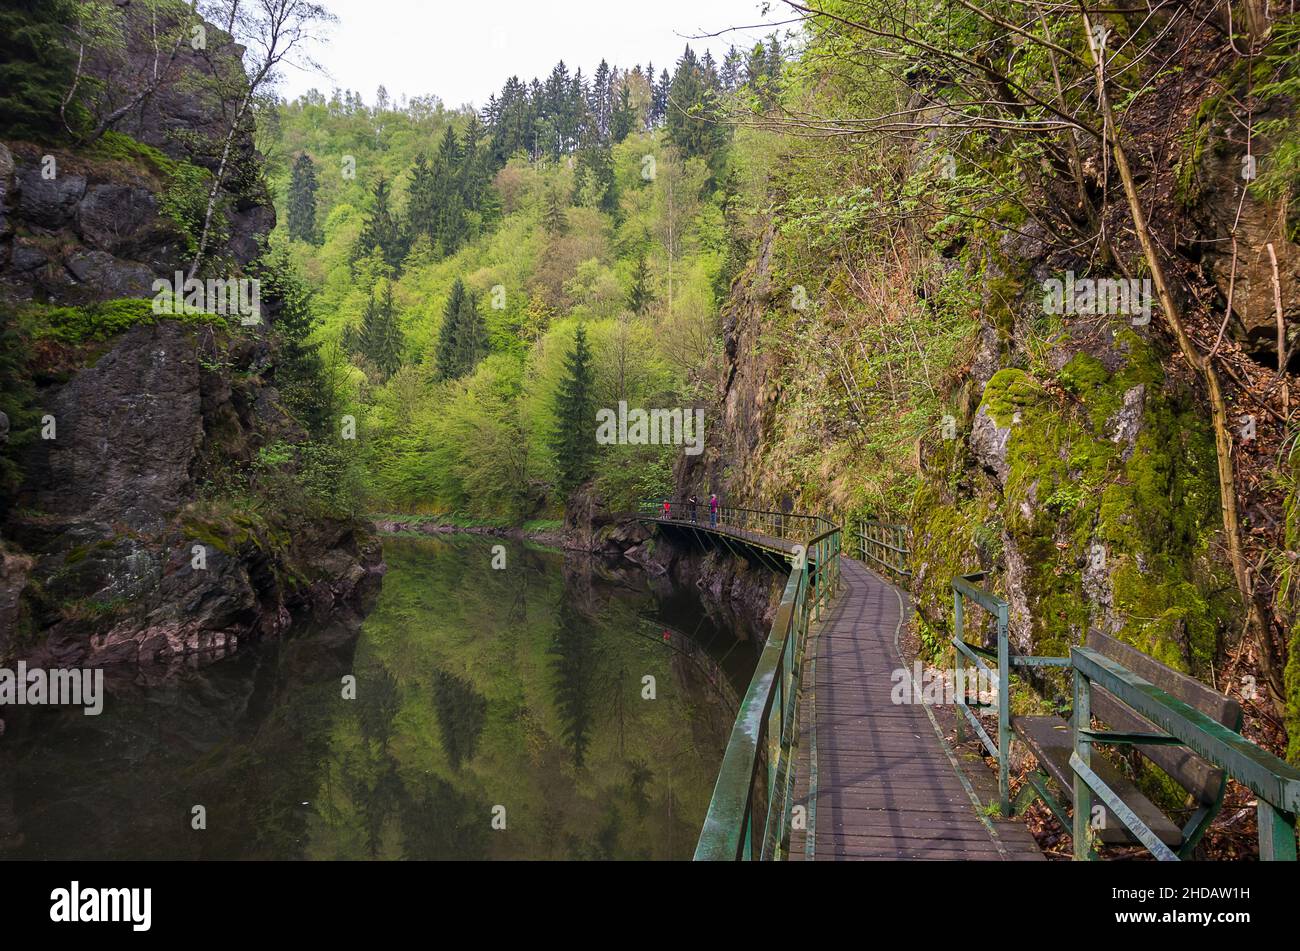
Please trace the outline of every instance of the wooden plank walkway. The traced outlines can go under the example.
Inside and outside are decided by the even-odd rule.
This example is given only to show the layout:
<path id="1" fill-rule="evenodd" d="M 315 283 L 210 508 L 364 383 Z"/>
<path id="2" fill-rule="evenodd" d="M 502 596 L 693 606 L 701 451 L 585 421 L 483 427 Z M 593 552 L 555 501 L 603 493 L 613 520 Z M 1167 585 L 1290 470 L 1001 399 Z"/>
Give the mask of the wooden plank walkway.
<path id="1" fill-rule="evenodd" d="M 984 816 L 984 804 L 997 799 L 982 764 L 968 776 L 925 705 L 892 703 L 893 671 L 905 666 L 898 650 L 898 633 L 911 608 L 905 595 L 854 560 L 841 558 L 843 589 L 811 633 L 805 674 L 795 803 L 807 806 L 813 837 L 795 829 L 791 842 L 791 859 L 958 860 L 1043 860 L 1043 855 L 1022 823 Z M 809 783 L 816 766 L 815 796 L 809 797 Z"/>
<path id="2" fill-rule="evenodd" d="M 951 749 L 932 711 L 922 704 L 893 704 L 894 670 L 906 667 L 900 654 L 898 633 L 912 611 L 908 596 L 857 561 L 841 555 L 841 588 L 820 622 L 812 625 L 804 673 L 794 804 L 806 806 L 812 841 L 804 830 L 792 831 L 790 860 L 1045 860 L 1023 822 L 988 814 L 987 804 L 997 802 L 996 779 L 980 760 Z M 771 551 L 791 553 L 795 542 L 723 525 L 711 526 L 704 521 L 658 518 L 653 521 L 721 535 Z M 808 795 L 815 765 L 816 796 Z"/>

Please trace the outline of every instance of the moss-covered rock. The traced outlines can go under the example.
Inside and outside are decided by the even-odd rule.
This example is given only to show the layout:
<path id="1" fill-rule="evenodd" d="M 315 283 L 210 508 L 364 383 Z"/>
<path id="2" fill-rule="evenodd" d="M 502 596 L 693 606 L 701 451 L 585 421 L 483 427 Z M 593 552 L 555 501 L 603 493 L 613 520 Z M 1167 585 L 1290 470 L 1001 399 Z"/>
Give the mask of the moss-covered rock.
<path id="1" fill-rule="evenodd" d="M 1196 411 L 1193 395 L 1166 381 L 1152 345 L 1127 328 L 1115 334 L 1102 354 L 1080 349 L 1052 378 L 1017 368 L 999 369 L 986 384 L 974 424 L 997 429 L 973 440 L 964 477 L 955 491 L 932 474 L 913 500 L 916 588 L 924 625 L 938 628 L 951 613 L 951 577 L 979 568 L 992 572 L 987 583 L 1012 603 L 1012 637 L 1021 650 L 1062 656 L 1095 628 L 1114 635 L 1178 669 L 1206 676 L 1214 659 L 1222 626 L 1236 611 L 1227 570 L 1210 557 L 1219 531 L 1217 475 L 1212 428 Z M 987 545 L 989 528 L 997 525 L 1001 546 Z M 947 637 L 923 635 L 923 640 L 937 648 Z M 947 449 L 946 467 L 961 453 Z"/>

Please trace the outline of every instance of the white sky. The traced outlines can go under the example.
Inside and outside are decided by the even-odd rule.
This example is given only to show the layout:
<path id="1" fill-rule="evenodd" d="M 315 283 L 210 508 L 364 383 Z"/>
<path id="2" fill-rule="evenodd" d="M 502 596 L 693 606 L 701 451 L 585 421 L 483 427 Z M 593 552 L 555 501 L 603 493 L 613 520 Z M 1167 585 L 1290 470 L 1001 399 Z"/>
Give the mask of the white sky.
<path id="1" fill-rule="evenodd" d="M 729 44 L 746 47 L 773 30 L 772 26 L 699 40 L 692 37 L 736 27 L 788 19 L 791 11 L 779 3 L 764 17 L 761 0 L 422 0 L 320 0 L 339 18 L 328 43 L 311 49 L 311 54 L 328 72 L 327 76 L 287 67 L 277 93 L 291 99 L 315 86 L 327 95 L 333 86 L 359 91 L 368 104 L 374 104 L 376 88 L 383 83 L 392 97 L 436 94 L 450 108 L 471 102 L 480 107 L 513 74 L 526 81 L 545 77 L 559 60 L 589 76 L 603 57 L 621 68 L 653 61 L 656 73 L 674 64 L 688 41 L 699 52 L 710 47 L 719 63 Z"/>

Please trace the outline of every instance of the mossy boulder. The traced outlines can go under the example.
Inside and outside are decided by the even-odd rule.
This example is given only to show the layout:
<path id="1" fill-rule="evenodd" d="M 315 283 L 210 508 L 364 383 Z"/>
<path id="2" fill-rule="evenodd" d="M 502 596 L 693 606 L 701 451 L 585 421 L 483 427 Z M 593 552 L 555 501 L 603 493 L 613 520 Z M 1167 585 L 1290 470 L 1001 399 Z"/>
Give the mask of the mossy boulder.
<path id="1" fill-rule="evenodd" d="M 987 583 L 1012 603 L 1012 637 L 1020 650 L 1062 656 L 1092 629 L 1107 631 L 1179 670 L 1207 676 L 1224 626 L 1237 612 L 1227 568 L 1212 557 L 1220 527 L 1213 433 L 1191 393 L 1165 378 L 1151 343 L 1123 329 L 1101 356 L 1080 349 L 1059 370 L 1002 368 L 987 382 L 971 429 L 966 469 L 954 488 L 951 473 L 941 485 L 933 472 L 912 503 L 917 571 L 915 591 L 926 626 L 951 615 L 951 578 L 978 568 L 991 572 Z M 995 525 L 1001 545 L 988 545 L 986 536 Z M 947 638 L 922 635 L 939 649 Z"/>

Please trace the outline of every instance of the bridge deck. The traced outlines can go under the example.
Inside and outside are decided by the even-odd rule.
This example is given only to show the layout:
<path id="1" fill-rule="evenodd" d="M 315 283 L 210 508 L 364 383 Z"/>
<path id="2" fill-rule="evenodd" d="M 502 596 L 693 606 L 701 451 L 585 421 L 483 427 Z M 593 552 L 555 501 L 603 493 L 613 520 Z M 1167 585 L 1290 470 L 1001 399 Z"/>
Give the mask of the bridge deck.
<path id="1" fill-rule="evenodd" d="M 841 558 L 843 589 L 810 637 L 810 661 L 805 669 L 796 803 L 807 805 L 813 842 L 801 830 L 792 832 L 791 859 L 840 859 L 1041 860 L 1044 856 L 1020 821 L 1001 821 L 984 815 L 985 804 L 996 801 L 996 792 L 988 787 L 988 770 L 964 771 L 925 705 L 892 703 L 893 671 L 904 666 L 898 647 L 898 631 L 910 608 L 904 595 L 854 560 Z M 816 764 L 816 797 L 809 798 L 809 777 Z"/>
<path id="2" fill-rule="evenodd" d="M 698 519 L 674 517 L 670 518 L 658 517 L 644 519 L 661 524 L 722 536 L 740 541 L 746 544 L 784 555 L 793 555 L 797 544 L 796 541 L 747 530 L 726 524 L 711 525 L 707 513 L 702 511 Z"/>

